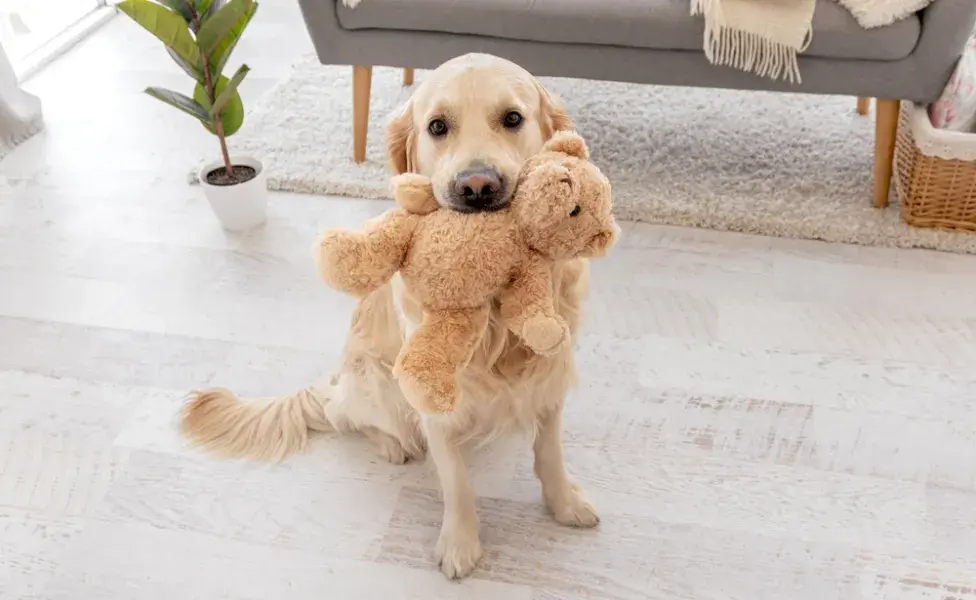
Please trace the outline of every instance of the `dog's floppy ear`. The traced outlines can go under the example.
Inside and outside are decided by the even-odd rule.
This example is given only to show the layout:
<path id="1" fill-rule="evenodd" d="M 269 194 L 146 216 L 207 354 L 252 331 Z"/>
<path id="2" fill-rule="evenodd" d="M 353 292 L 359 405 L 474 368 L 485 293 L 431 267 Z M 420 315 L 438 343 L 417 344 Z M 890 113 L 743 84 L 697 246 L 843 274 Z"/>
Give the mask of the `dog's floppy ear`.
<path id="1" fill-rule="evenodd" d="M 573 131 L 562 131 L 556 133 L 550 140 L 545 143 L 544 149 L 548 151 L 559 152 L 585 160 L 589 160 L 589 150 L 583 138 L 577 133 Z"/>
<path id="2" fill-rule="evenodd" d="M 551 94 L 536 80 L 536 86 L 540 96 L 540 117 L 543 139 L 547 140 L 553 136 L 556 132 L 563 131 L 572 130 L 574 127 L 573 119 L 557 100 L 553 98 Z"/>
<path id="3" fill-rule="evenodd" d="M 416 166 L 416 155 L 415 138 L 412 114 L 412 101 L 408 101 L 400 110 L 387 127 L 387 155 L 389 167 L 395 175 L 409 172 L 413 172 Z"/>

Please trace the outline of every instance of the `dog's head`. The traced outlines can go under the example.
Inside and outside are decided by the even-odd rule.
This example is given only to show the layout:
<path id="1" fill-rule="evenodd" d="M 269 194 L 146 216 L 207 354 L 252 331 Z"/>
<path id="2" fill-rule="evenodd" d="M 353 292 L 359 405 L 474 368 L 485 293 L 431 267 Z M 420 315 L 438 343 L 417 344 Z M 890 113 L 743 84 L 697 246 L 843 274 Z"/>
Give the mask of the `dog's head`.
<path id="1" fill-rule="evenodd" d="M 572 120 L 533 76 L 510 61 L 486 54 L 467 54 L 446 62 L 428 74 L 389 126 L 387 148 L 391 168 L 395 173 L 414 172 L 430 177 L 436 199 L 441 206 L 463 212 L 472 212 L 496 210 L 508 206 L 522 162 L 541 150 L 543 145 L 555 132 L 573 129 Z"/>

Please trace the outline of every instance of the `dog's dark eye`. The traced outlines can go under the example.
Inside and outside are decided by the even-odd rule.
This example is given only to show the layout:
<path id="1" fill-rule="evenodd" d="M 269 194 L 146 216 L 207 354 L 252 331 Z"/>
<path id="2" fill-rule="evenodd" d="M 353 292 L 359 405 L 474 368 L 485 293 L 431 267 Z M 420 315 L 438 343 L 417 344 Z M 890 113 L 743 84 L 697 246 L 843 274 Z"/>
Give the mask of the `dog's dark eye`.
<path id="1" fill-rule="evenodd" d="M 440 137 L 446 134 L 448 130 L 448 127 L 446 123 L 443 119 L 434 119 L 429 123 L 428 127 L 428 131 L 432 136 L 436 137 Z"/>
<path id="2" fill-rule="evenodd" d="M 579 215 L 581 211 L 581 207 L 578 205 L 574 206 L 576 207 L 568 214 L 572 217 L 575 217 Z"/>
<path id="3" fill-rule="evenodd" d="M 504 126 L 509 129 L 513 129 L 518 127 L 523 123 L 524 118 L 519 112 L 515 111 L 509 111 L 505 116 L 503 122 Z"/>

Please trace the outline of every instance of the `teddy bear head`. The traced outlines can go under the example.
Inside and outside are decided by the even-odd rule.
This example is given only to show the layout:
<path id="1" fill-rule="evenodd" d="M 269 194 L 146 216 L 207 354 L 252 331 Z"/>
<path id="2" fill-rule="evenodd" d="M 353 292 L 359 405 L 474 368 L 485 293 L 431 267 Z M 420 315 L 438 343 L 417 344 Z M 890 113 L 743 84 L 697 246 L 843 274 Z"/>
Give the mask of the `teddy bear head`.
<path id="1" fill-rule="evenodd" d="M 531 248 L 551 259 L 558 260 L 579 257 L 597 257 L 605 255 L 616 242 L 620 231 L 612 214 L 611 186 L 608 180 L 598 168 L 590 162 L 588 149 L 582 137 L 573 132 L 559 132 L 544 145 L 542 151 L 529 159 L 520 171 L 512 204 L 521 230 Z"/>

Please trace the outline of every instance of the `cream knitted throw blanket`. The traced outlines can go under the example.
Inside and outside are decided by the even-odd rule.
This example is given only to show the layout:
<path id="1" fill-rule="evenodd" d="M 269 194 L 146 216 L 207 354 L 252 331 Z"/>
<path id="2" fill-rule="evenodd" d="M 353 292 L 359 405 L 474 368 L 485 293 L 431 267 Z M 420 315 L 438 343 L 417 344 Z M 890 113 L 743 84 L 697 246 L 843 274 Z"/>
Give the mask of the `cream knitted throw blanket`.
<path id="1" fill-rule="evenodd" d="M 691 14 L 703 16 L 705 24 L 704 51 L 710 63 L 733 67 L 775 79 L 783 78 L 791 82 L 801 83 L 797 54 L 804 51 L 811 41 L 813 18 L 816 0 L 691 0 Z"/>

